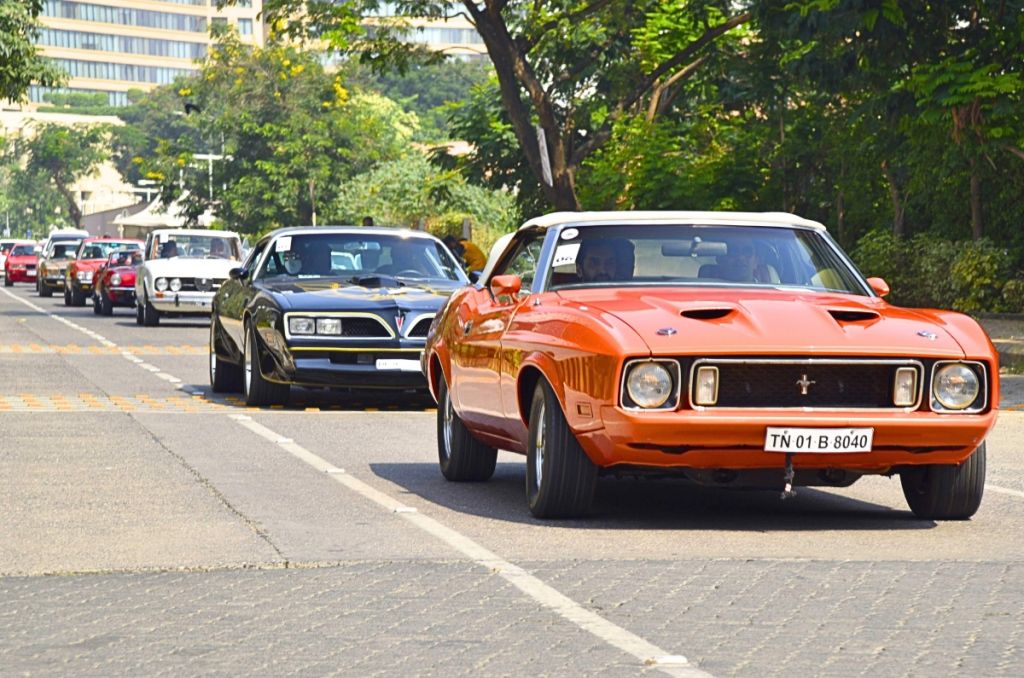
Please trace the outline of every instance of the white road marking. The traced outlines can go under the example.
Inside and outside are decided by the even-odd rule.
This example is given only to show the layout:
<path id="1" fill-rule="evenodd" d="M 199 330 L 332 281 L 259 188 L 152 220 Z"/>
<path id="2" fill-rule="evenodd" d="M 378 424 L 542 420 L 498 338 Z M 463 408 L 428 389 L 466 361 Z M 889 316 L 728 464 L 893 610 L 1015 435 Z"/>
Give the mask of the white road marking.
<path id="1" fill-rule="evenodd" d="M 1020 491 L 1002 487 L 989 484 L 985 484 L 985 489 L 991 491 L 1019 498 L 1024 499 L 1024 491 Z"/>
<path id="2" fill-rule="evenodd" d="M 417 527 L 446 543 L 482 567 L 500 576 L 531 598 L 580 628 L 639 660 L 643 666 L 655 668 L 670 675 L 688 678 L 710 678 L 709 674 L 689 664 L 685 657 L 671 654 L 642 638 L 590 611 L 528 572 L 492 552 L 470 538 L 400 502 L 387 494 L 342 471 L 322 458 L 257 422 L 247 415 L 229 415 L 230 418 L 257 435 L 279 446 L 316 470 L 328 474 L 339 483 L 390 512 L 397 514 Z"/>

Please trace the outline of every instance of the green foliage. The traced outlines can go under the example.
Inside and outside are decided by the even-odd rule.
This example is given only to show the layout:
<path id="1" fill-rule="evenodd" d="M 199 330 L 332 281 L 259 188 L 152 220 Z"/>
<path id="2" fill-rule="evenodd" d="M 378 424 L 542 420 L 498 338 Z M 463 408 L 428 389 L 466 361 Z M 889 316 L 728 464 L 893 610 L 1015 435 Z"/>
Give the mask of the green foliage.
<path id="1" fill-rule="evenodd" d="M 66 75 L 38 53 L 35 41 L 39 26 L 38 19 L 44 4 L 42 0 L 26 0 L 12 1 L 6 0 L 0 3 L 0 101 L 6 100 L 23 101 L 30 85 L 59 86 L 65 81 Z"/>
<path id="2" fill-rule="evenodd" d="M 377 225 L 396 225 L 415 228 L 422 222 L 428 230 L 439 235 L 461 232 L 461 223 L 468 218 L 474 230 L 474 239 L 485 244 L 518 225 L 513 197 L 503 191 L 493 191 L 469 184 L 456 172 L 437 170 L 422 154 L 414 153 L 403 158 L 382 163 L 370 171 L 353 177 L 342 186 L 330 209 L 330 219 L 335 223 L 358 224 L 363 216 L 372 215 Z"/>
<path id="3" fill-rule="evenodd" d="M 995 311 L 1018 311 L 1024 308 L 1024 281 L 1013 279 L 1015 258 L 1004 248 L 1000 248 L 988 239 L 973 241 L 951 241 L 924 234 L 908 239 L 898 239 L 887 231 L 875 230 L 862 237 L 850 255 L 866 275 L 884 278 L 892 289 L 888 301 L 902 306 L 950 308 L 964 312 Z"/>

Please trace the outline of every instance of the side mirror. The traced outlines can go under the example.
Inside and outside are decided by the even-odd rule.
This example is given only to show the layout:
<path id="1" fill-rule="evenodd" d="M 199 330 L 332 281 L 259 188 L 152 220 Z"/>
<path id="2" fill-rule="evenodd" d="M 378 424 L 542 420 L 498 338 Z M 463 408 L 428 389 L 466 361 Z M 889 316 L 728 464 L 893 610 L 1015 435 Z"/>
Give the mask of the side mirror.
<path id="1" fill-rule="evenodd" d="M 230 278 L 238 280 L 244 278 L 246 275 L 246 269 L 241 267 L 237 267 L 229 270 L 229 274 Z"/>
<path id="2" fill-rule="evenodd" d="M 884 297 L 890 293 L 890 286 L 881 278 L 875 277 L 867 278 L 867 281 L 872 290 L 880 297 Z"/>
<path id="3" fill-rule="evenodd" d="M 492 278 L 490 284 L 490 291 L 494 297 L 499 297 L 504 295 L 513 296 L 518 295 L 521 289 L 522 281 L 518 275 L 511 274 L 509 275 L 497 275 Z"/>

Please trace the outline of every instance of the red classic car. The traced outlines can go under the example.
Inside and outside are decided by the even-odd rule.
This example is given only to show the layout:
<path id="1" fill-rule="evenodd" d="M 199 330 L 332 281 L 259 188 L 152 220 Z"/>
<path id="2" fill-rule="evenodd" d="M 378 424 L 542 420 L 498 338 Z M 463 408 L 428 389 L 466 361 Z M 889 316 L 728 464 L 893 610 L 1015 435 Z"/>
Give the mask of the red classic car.
<path id="1" fill-rule="evenodd" d="M 35 282 L 37 273 L 38 245 L 32 240 L 15 244 L 11 247 L 4 262 L 4 285 L 10 287 L 16 282 Z"/>
<path id="2" fill-rule="evenodd" d="M 105 264 L 110 253 L 117 250 L 130 249 L 141 251 L 143 243 L 139 240 L 103 238 L 86 238 L 80 243 L 74 260 L 68 264 L 65 275 L 64 294 L 64 304 L 70 306 L 83 306 L 86 298 L 92 296 L 94 276 L 99 268 Z"/>
<path id="3" fill-rule="evenodd" d="M 114 306 L 135 308 L 135 288 L 136 269 L 143 261 L 142 251 L 137 249 L 127 249 L 111 252 L 105 264 L 98 269 L 94 277 L 93 309 L 96 315 L 112 316 Z"/>
<path id="4" fill-rule="evenodd" d="M 478 284 L 455 293 L 431 327 L 422 363 L 438 407 L 438 446 L 441 471 L 449 481 L 487 480 L 494 472 L 497 447 L 526 455 L 526 491 L 529 508 L 536 517 L 574 517 L 587 513 L 599 474 L 679 473 L 698 483 L 724 487 L 779 488 L 785 498 L 799 485 L 846 487 L 863 475 L 898 475 L 912 513 L 928 519 L 967 519 L 978 509 L 984 488 L 987 434 L 996 421 L 999 392 L 997 354 L 983 329 L 969 317 L 952 311 L 896 308 L 883 301 L 889 287 L 877 277 L 865 280 L 821 224 L 783 213 L 611 212 L 552 214 L 529 221 L 491 259 Z"/>

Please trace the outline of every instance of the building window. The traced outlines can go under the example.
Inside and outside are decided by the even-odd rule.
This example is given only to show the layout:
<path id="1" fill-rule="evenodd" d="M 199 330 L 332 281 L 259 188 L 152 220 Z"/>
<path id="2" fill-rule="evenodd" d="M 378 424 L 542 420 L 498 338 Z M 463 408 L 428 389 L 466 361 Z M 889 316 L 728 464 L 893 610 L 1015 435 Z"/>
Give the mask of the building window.
<path id="1" fill-rule="evenodd" d="M 248 36 L 253 34 L 253 21 L 250 19 L 238 19 L 238 30 L 240 35 L 244 35 Z"/>

